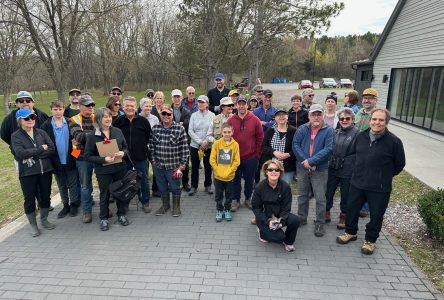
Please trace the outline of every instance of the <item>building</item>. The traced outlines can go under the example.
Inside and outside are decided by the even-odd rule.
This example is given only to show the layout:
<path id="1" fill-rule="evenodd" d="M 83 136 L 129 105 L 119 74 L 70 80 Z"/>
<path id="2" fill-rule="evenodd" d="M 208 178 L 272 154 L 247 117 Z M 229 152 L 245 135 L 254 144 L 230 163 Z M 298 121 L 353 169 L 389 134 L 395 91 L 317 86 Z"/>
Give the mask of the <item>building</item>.
<path id="1" fill-rule="evenodd" d="M 372 87 L 378 90 L 379 94 L 378 106 L 385 107 L 390 110 L 392 118 L 428 130 L 444 134 L 444 21 L 442 17 L 444 13 L 444 1 L 438 0 L 399 0 L 380 38 L 370 54 L 369 59 L 352 63 L 356 73 L 356 87 L 362 91 L 361 87 Z"/>

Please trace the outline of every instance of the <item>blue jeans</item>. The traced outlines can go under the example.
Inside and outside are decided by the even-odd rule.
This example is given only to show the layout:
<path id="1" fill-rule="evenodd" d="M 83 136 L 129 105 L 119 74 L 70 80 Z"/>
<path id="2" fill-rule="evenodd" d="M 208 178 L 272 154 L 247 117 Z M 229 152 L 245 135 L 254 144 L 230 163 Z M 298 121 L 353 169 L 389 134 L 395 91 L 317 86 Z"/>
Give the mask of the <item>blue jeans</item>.
<path id="1" fill-rule="evenodd" d="M 67 169 L 63 169 L 59 171 L 54 171 L 55 176 L 60 194 L 62 203 L 65 205 L 73 205 L 80 206 L 80 185 L 78 173 L 77 169 L 65 170 Z"/>
<path id="2" fill-rule="evenodd" d="M 294 171 L 289 171 L 291 172 L 284 172 L 283 177 L 282 175 L 282 180 L 289 184 L 291 186 L 292 181 L 295 173 Z"/>
<path id="3" fill-rule="evenodd" d="M 241 182 L 242 176 L 244 179 L 244 193 L 245 199 L 251 199 L 255 177 L 256 169 L 258 168 L 259 158 L 253 158 L 248 160 L 241 160 L 240 164 L 237 170 L 236 169 L 235 177 L 233 181 L 233 186 L 232 201 L 240 202 L 241 190 Z"/>
<path id="4" fill-rule="evenodd" d="M 145 204 L 149 203 L 150 197 L 149 185 L 148 174 L 148 160 L 146 159 L 147 160 L 137 161 L 133 161 L 135 169 L 140 172 L 142 173 L 141 186 L 141 197 L 139 194 L 140 203 Z M 131 163 L 127 161 L 127 165 L 129 171 L 132 167 Z"/>
<path id="5" fill-rule="evenodd" d="M 307 220 L 309 205 L 309 200 L 310 184 L 311 184 L 316 202 L 316 223 L 321 224 L 325 224 L 326 199 L 325 195 L 326 191 L 326 187 L 328 175 L 328 170 L 320 171 L 308 171 L 307 169 L 297 166 L 298 184 L 298 215 L 301 220 Z"/>
<path id="6" fill-rule="evenodd" d="M 93 163 L 86 161 L 82 159 L 80 161 L 79 158 L 76 162 L 77 169 L 78 171 L 81 189 L 81 193 L 80 194 L 82 209 L 84 213 L 91 213 L 92 209 L 92 194 L 93 190 L 92 183 L 92 175 L 94 167 Z"/>
<path id="7" fill-rule="evenodd" d="M 180 183 L 180 179 L 174 178 L 172 174 L 173 170 L 172 169 L 168 170 L 157 168 L 157 167 L 153 165 L 153 170 L 159 191 L 161 195 L 161 196 L 169 194 L 171 191 L 173 195 L 180 195 L 181 193 Z"/>

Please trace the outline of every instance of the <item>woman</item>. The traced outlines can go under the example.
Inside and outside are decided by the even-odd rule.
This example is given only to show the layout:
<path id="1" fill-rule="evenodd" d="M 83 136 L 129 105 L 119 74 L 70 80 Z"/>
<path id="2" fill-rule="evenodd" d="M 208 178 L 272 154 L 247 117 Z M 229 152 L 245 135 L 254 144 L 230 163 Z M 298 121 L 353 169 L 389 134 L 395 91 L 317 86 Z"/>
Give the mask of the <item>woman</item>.
<path id="1" fill-rule="evenodd" d="M 330 211 L 333 205 L 333 198 L 338 186 L 340 186 L 341 195 L 339 220 L 337 224 L 337 229 L 344 229 L 345 227 L 346 209 L 351 177 L 355 159 L 355 155 L 351 153 L 356 136 L 359 131 L 353 124 L 354 120 L 354 112 L 349 108 L 343 108 L 338 112 L 340 128 L 336 130 L 335 137 L 335 146 L 329 162 L 328 176 L 326 192 L 326 201 L 327 201 L 325 218 L 326 222 L 331 222 L 331 216 Z"/>
<path id="2" fill-rule="evenodd" d="M 309 121 L 308 116 L 308 111 L 301 108 L 302 101 L 302 97 L 299 95 L 295 95 L 290 98 L 292 99 L 291 100 L 292 106 L 288 112 L 288 124 L 297 128 L 302 125 L 308 122 Z"/>
<path id="3" fill-rule="evenodd" d="M 149 98 L 145 98 L 147 97 L 140 99 L 140 104 L 139 106 L 141 110 L 141 111 L 139 114 L 139 115 L 145 117 L 149 122 L 152 129 L 155 125 L 159 125 L 159 119 L 155 115 L 151 114 L 152 108 L 152 100 Z"/>
<path id="4" fill-rule="evenodd" d="M 191 116 L 189 124 L 188 132 L 191 139 L 190 150 L 190 154 L 192 166 L 191 181 L 191 190 L 189 194 L 191 196 L 195 195 L 197 191 L 199 179 L 199 169 L 201 157 L 200 158 L 199 151 L 203 154 L 203 161 L 205 172 L 205 178 L 204 182 L 205 190 L 209 195 L 214 194 L 211 189 L 212 181 L 212 170 L 209 161 L 211 150 L 211 146 L 207 139 L 207 133 L 210 126 L 213 123 L 214 113 L 208 110 L 208 96 L 202 95 L 197 98 L 199 111 L 194 112 Z"/>
<path id="5" fill-rule="evenodd" d="M 257 97 L 256 95 L 252 95 L 249 100 L 248 103 L 248 108 L 246 108 L 250 111 L 254 111 L 253 110 L 258 107 L 258 102 Z"/>
<path id="6" fill-rule="evenodd" d="M 86 160 L 94 163 L 94 168 L 100 191 L 100 228 L 103 232 L 109 229 L 109 223 L 108 219 L 110 215 L 109 210 L 109 200 L 110 196 L 109 189 L 110 184 L 123 178 L 127 169 L 127 165 L 122 159 L 128 152 L 127 144 L 123 135 L 120 129 L 112 126 L 112 112 L 107 108 L 99 108 L 95 114 L 94 124 L 96 128 L 95 131 L 88 133 L 86 137 L 85 156 Z M 96 143 L 108 144 L 113 140 L 117 141 L 118 151 L 112 154 L 105 156 L 99 154 Z M 127 204 L 122 203 L 116 198 L 118 221 L 123 226 L 127 226 L 129 222 L 126 216 Z"/>
<path id="7" fill-rule="evenodd" d="M 337 113 L 336 115 L 337 101 L 337 96 L 333 94 L 331 94 L 326 97 L 325 103 L 324 122 L 328 125 L 333 128 L 337 128 L 338 120 Z"/>
<path id="8" fill-rule="evenodd" d="M 113 122 L 117 119 L 125 115 L 123 111 L 121 111 L 121 104 L 119 98 L 116 96 L 110 96 L 105 106 L 111 111 L 112 116 L 112 120 Z"/>
<path id="9" fill-rule="evenodd" d="M 152 108 L 151 114 L 155 115 L 159 120 L 161 119 L 160 114 L 161 111 L 165 102 L 165 97 L 163 92 L 161 91 L 156 91 L 153 97 L 154 105 Z"/>
<path id="10" fill-rule="evenodd" d="M 277 160 L 283 163 L 284 169 L 284 173 L 282 176 L 282 180 L 291 185 L 292 180 L 296 169 L 296 159 L 292 149 L 293 138 L 296 131 L 296 128 L 288 124 L 288 116 L 286 111 L 282 109 L 277 109 L 274 115 L 274 118 L 276 122 L 276 125 L 267 129 L 264 135 L 264 139 L 262 145 L 263 160 L 271 160 L 269 159 Z"/>
<path id="11" fill-rule="evenodd" d="M 291 213 L 292 195 L 291 189 L 289 185 L 281 179 L 283 175 L 284 169 L 281 162 L 274 160 L 268 160 L 263 164 L 262 169 L 265 179 L 258 183 L 255 188 L 252 199 L 252 207 L 257 223 L 257 229 L 259 233 L 259 240 L 264 243 L 270 242 L 283 243 L 285 251 L 290 252 L 295 251 L 294 244 L 299 224 L 299 220 L 297 216 Z M 287 227 L 285 233 L 281 228 Z"/>
<path id="12" fill-rule="evenodd" d="M 359 101 L 359 95 L 357 91 L 356 90 L 352 90 L 347 93 L 345 93 L 344 102 L 344 107 L 348 107 L 352 109 L 355 114 L 359 111 L 359 107 L 357 104 Z"/>
<path id="13" fill-rule="evenodd" d="M 31 226 L 31 235 L 35 237 L 41 234 L 37 225 L 35 208 L 36 209 L 35 197 L 38 192 L 40 202 L 40 211 L 41 225 L 45 228 L 50 230 L 55 228 L 55 225 L 51 223 L 47 220 L 50 204 L 50 199 L 53 167 L 50 158 L 55 152 L 55 148 L 53 143 L 45 131 L 34 127 L 36 122 L 37 115 L 32 110 L 23 108 L 16 111 L 16 118 L 19 129 L 12 134 L 11 139 L 11 149 L 18 166 L 18 171 L 20 183 L 24 198 L 24 210 L 29 222 Z"/>

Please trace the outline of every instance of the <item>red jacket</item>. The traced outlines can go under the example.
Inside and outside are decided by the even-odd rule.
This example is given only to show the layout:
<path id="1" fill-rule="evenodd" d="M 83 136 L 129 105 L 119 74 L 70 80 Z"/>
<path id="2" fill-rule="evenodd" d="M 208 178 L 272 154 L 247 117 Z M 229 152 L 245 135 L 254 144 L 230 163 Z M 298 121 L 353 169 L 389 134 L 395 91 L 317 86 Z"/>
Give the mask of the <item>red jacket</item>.
<path id="1" fill-rule="evenodd" d="M 261 123 L 259 119 L 251 112 L 247 110 L 247 113 L 242 120 L 236 113 L 226 121 L 233 126 L 233 137 L 239 145 L 240 152 L 240 156 L 241 160 L 246 160 L 254 158 L 261 158 L 261 150 L 263 138 L 263 132 Z"/>

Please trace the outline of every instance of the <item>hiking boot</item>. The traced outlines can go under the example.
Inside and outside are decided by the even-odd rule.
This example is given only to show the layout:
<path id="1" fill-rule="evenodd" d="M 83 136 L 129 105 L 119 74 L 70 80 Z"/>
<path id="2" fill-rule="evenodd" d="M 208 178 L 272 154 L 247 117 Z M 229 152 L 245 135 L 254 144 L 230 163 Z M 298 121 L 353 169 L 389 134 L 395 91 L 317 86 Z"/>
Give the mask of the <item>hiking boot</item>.
<path id="1" fill-rule="evenodd" d="M 207 186 L 209 187 L 205 187 L 205 192 L 210 195 L 214 194 L 213 193 L 212 188 L 211 190 L 211 186 Z"/>
<path id="2" fill-rule="evenodd" d="M 252 208 L 252 206 L 251 199 L 245 199 L 244 205 L 246 205 L 244 206 L 251 210 Z"/>
<path id="3" fill-rule="evenodd" d="M 197 192 L 197 188 L 193 187 L 192 186 L 191 190 L 188 195 L 190 196 L 194 196 Z"/>
<path id="4" fill-rule="evenodd" d="M 256 225 L 256 218 L 254 217 L 250 220 L 250 224 L 252 225 Z"/>
<path id="5" fill-rule="evenodd" d="M 294 245 L 288 245 L 284 243 L 283 243 L 285 251 L 287 252 L 291 252 L 295 251 L 295 249 Z"/>
<path id="6" fill-rule="evenodd" d="M 145 213 L 151 213 L 152 210 L 149 204 L 150 203 L 145 203 L 147 204 L 143 204 L 142 208 Z"/>
<path id="7" fill-rule="evenodd" d="M 57 214 L 57 218 L 63 218 L 67 216 L 70 211 L 70 207 L 69 204 L 64 204 L 64 206 L 61 211 Z"/>
<path id="8" fill-rule="evenodd" d="M 331 215 L 330 211 L 326 211 L 325 214 L 325 222 L 327 223 L 331 222 Z"/>
<path id="9" fill-rule="evenodd" d="M 160 216 L 165 214 L 170 208 L 170 197 L 169 193 L 167 194 L 162 196 L 162 205 L 155 213 L 156 216 Z"/>
<path id="10" fill-rule="evenodd" d="M 100 228 L 102 231 L 106 231 L 109 230 L 109 221 L 106 219 L 102 220 L 100 222 Z"/>
<path id="11" fill-rule="evenodd" d="M 232 201 L 231 206 L 231 212 L 236 212 L 238 211 L 240 206 L 240 202 L 236 201 Z"/>
<path id="12" fill-rule="evenodd" d="M 266 240 L 261 238 L 260 231 L 260 230 L 258 227 L 256 228 L 258 233 L 258 238 L 261 243 L 267 243 L 270 242 Z"/>
<path id="13" fill-rule="evenodd" d="M 338 223 L 335 225 L 337 225 L 337 229 L 345 229 L 345 225 L 346 215 L 345 213 L 340 213 Z"/>
<path id="14" fill-rule="evenodd" d="M 230 210 L 225 210 L 224 213 L 225 220 L 229 222 L 232 221 L 232 215 Z"/>
<path id="15" fill-rule="evenodd" d="M 123 226 L 127 226 L 129 225 L 129 221 L 127 217 L 124 215 L 122 215 L 118 217 L 118 222 Z"/>
<path id="16" fill-rule="evenodd" d="M 375 243 L 367 242 L 369 241 L 364 241 L 364 242 L 361 248 L 361 252 L 364 254 L 369 255 L 373 254 L 374 251 L 376 247 Z"/>
<path id="17" fill-rule="evenodd" d="M 74 203 L 73 202 L 70 206 L 70 211 L 69 213 L 70 217 L 74 217 L 78 215 L 78 205 Z"/>
<path id="18" fill-rule="evenodd" d="M 180 204 L 180 199 L 181 195 L 180 194 L 178 195 L 173 194 L 173 203 L 172 216 L 175 217 L 179 217 L 181 215 Z"/>
<path id="19" fill-rule="evenodd" d="M 351 241 L 356 241 L 357 239 L 357 235 L 347 234 L 349 233 L 343 233 L 336 238 L 336 242 L 339 244 L 346 244 L 350 242 Z"/>
<path id="20" fill-rule="evenodd" d="M 91 223 L 92 221 L 92 213 L 88 212 L 90 213 L 83 213 L 83 223 Z"/>
<path id="21" fill-rule="evenodd" d="M 56 226 L 56 225 L 52 223 L 47 220 L 49 211 L 49 208 L 41 208 L 40 213 L 41 225 L 46 229 L 51 230 L 55 228 Z"/>
<path id="22" fill-rule="evenodd" d="M 325 233 L 324 224 L 316 223 L 315 226 L 314 234 L 316 237 L 320 237 L 324 236 Z"/>
<path id="23" fill-rule="evenodd" d="M 183 184 L 183 190 L 185 190 L 187 192 L 191 191 L 191 186 L 189 184 L 185 184 L 184 186 Z"/>
<path id="24" fill-rule="evenodd" d="M 215 218 L 216 222 L 221 222 L 223 217 L 223 215 L 222 211 L 218 210 L 217 209 Z"/>
<path id="25" fill-rule="evenodd" d="M 40 231 L 37 224 L 36 217 L 36 212 L 33 212 L 29 214 L 26 214 L 27 217 L 30 225 L 31 232 L 31 236 L 34 237 L 38 236 L 40 235 Z"/>
<path id="26" fill-rule="evenodd" d="M 366 218 L 368 216 L 369 212 L 368 210 L 364 208 L 365 209 L 362 209 L 360 210 L 360 214 L 359 214 L 361 218 Z"/>

